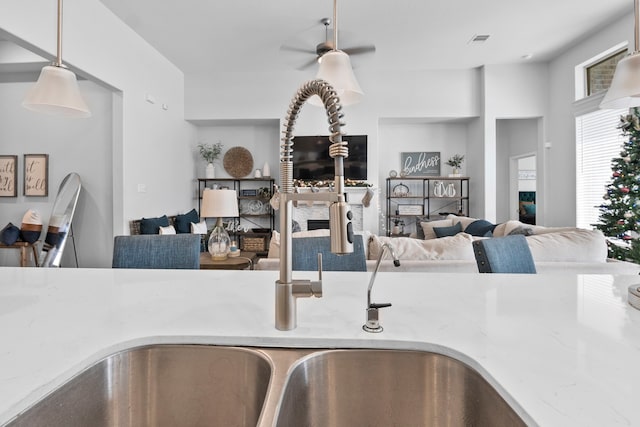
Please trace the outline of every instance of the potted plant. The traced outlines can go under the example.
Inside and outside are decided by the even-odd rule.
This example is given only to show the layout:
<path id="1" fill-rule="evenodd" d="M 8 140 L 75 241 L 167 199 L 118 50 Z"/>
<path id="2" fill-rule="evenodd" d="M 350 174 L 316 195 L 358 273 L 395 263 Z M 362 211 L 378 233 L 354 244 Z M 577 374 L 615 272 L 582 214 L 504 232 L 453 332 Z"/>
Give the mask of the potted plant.
<path id="1" fill-rule="evenodd" d="M 395 235 L 402 235 L 404 232 L 404 221 L 398 218 L 394 218 L 396 219 L 393 219 L 394 226 L 392 230 L 392 236 Z"/>
<path id="2" fill-rule="evenodd" d="M 218 159 L 222 151 L 223 144 L 220 142 L 214 144 L 210 144 L 202 143 L 198 144 L 198 147 L 200 155 L 207 163 L 205 171 L 205 178 L 215 178 L 215 168 L 213 163 Z"/>
<path id="3" fill-rule="evenodd" d="M 455 154 L 453 157 L 449 158 L 449 159 L 446 163 L 447 165 L 452 167 L 453 169 L 452 174 L 449 176 L 460 176 L 460 170 L 459 170 L 462 164 L 464 159 L 464 155 Z"/>

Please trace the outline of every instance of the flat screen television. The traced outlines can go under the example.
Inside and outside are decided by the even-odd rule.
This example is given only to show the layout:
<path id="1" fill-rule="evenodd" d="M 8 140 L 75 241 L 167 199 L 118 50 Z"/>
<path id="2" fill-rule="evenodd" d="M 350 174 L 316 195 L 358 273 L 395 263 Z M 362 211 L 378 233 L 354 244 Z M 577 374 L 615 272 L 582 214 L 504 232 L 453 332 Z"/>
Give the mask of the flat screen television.
<path id="1" fill-rule="evenodd" d="M 294 136 L 293 141 L 293 178 L 299 180 L 334 180 L 334 159 L 329 156 L 329 136 Z M 344 161 L 344 173 L 345 179 L 362 180 L 367 180 L 367 135 L 345 135 L 342 140 L 348 142 L 349 156 Z"/>

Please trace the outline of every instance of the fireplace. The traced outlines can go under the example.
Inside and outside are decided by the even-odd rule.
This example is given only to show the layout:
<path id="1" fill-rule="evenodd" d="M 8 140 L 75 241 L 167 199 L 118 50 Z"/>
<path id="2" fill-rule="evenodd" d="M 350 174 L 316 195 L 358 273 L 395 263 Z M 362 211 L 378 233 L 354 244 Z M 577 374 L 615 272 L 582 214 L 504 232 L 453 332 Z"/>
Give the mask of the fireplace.
<path id="1" fill-rule="evenodd" d="M 328 229 L 330 228 L 330 221 L 327 219 L 308 219 L 307 222 L 307 230 Z"/>
<path id="2" fill-rule="evenodd" d="M 302 231 L 317 229 L 329 229 L 329 203 L 317 201 L 313 202 L 309 201 L 299 201 L 293 210 L 293 219 L 299 223 Z M 365 223 L 370 224 L 369 228 L 377 227 L 377 217 L 378 211 L 376 203 L 371 207 L 366 209 L 361 201 L 366 191 L 366 188 L 360 187 L 347 187 L 345 190 L 353 217 L 352 221 L 354 231 L 363 231 Z M 311 188 L 302 188 L 298 191 L 303 192 L 311 191 Z M 325 187 L 318 191 L 328 191 Z M 367 216 L 366 222 L 365 215 Z"/>

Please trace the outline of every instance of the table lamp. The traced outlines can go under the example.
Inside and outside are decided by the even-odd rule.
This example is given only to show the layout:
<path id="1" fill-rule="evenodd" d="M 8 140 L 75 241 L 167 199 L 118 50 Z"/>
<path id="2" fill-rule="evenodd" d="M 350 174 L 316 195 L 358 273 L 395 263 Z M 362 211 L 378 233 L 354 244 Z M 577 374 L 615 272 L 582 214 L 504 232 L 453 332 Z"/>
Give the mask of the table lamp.
<path id="1" fill-rule="evenodd" d="M 215 226 L 210 235 L 208 242 L 208 250 L 213 260 L 222 260 L 226 259 L 230 250 L 231 243 L 229 235 L 223 226 L 223 218 L 235 217 L 239 217 L 237 194 L 235 190 L 205 189 L 203 193 L 200 216 L 203 218 L 217 218 Z"/>

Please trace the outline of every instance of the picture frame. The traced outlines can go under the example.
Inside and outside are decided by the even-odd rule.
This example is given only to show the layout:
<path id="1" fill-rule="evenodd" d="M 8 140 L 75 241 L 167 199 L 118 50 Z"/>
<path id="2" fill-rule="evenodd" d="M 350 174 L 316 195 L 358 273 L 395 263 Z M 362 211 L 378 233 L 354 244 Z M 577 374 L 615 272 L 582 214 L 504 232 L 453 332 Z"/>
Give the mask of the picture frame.
<path id="1" fill-rule="evenodd" d="M 424 213 L 424 206 L 419 204 L 399 204 L 397 207 L 398 215 L 423 215 Z"/>
<path id="2" fill-rule="evenodd" d="M 533 170 L 519 170 L 518 173 L 518 179 L 521 180 L 535 180 L 536 178 L 536 171 L 535 169 Z"/>
<path id="3" fill-rule="evenodd" d="M 440 152 L 401 152 L 401 176 L 412 177 L 422 177 L 441 176 L 441 159 Z"/>
<path id="4" fill-rule="evenodd" d="M 0 197 L 17 197 L 17 182 L 18 177 L 17 172 L 18 155 L 0 155 Z"/>
<path id="5" fill-rule="evenodd" d="M 244 197 L 257 197 L 258 195 L 258 190 L 256 189 L 242 189 L 241 192 L 241 196 Z"/>
<path id="6" fill-rule="evenodd" d="M 24 182 L 23 191 L 25 196 L 44 197 L 48 196 L 49 154 L 24 154 Z"/>

